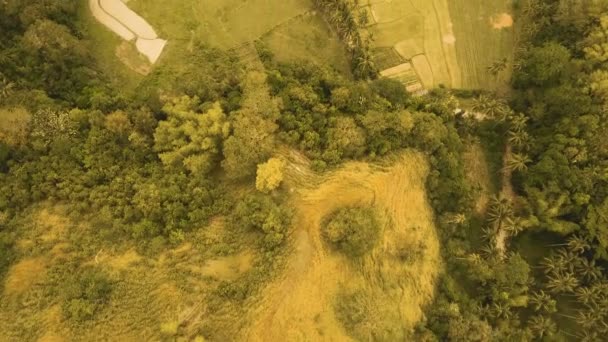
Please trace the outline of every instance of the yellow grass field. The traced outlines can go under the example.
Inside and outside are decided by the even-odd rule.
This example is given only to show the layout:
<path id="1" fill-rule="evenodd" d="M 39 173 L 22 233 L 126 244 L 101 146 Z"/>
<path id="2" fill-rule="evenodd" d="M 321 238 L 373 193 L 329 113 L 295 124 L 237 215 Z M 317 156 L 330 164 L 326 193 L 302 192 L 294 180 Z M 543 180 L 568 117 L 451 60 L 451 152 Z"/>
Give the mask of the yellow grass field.
<path id="1" fill-rule="evenodd" d="M 349 333 L 359 336 L 381 335 L 385 330 L 408 331 L 422 316 L 422 306 L 432 299 L 436 278 L 441 269 L 439 245 L 433 222 L 433 215 L 426 198 L 424 182 L 429 168 L 423 156 L 414 152 L 407 152 L 392 163 L 382 167 L 360 162 L 348 163 L 338 170 L 320 177 L 309 173 L 305 164 L 291 163 L 287 184 L 295 194 L 291 202 L 297 210 L 294 236 L 295 252 L 289 257 L 288 267 L 283 276 L 265 290 L 259 307 L 251 312 L 252 325 L 244 331 L 243 340 L 258 341 L 350 341 Z M 360 262 L 355 263 L 329 249 L 321 240 L 320 227 L 322 220 L 336 209 L 355 205 L 371 205 L 383 214 L 384 222 L 382 237 L 377 247 Z M 377 314 L 369 316 L 356 332 L 345 331 L 332 308 L 339 295 L 346 291 L 357 291 L 364 294 L 369 304 L 365 309 Z M 397 257 L 399 245 L 414 249 L 418 245 L 424 245 L 424 252 L 420 258 L 411 263 L 404 262 Z M 317 184 L 303 188 L 302 184 Z"/>

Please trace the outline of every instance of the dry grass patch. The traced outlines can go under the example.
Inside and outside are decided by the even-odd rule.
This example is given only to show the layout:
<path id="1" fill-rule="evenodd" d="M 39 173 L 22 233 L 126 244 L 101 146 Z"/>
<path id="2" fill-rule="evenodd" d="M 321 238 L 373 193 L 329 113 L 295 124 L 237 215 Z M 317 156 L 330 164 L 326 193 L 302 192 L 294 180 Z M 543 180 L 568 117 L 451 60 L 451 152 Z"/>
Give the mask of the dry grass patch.
<path id="1" fill-rule="evenodd" d="M 501 13 L 490 18 L 490 21 L 494 29 L 499 29 L 508 28 L 513 26 L 513 19 L 511 15 L 507 13 Z"/>
<path id="2" fill-rule="evenodd" d="M 32 258 L 20 261 L 11 267 L 8 273 L 6 280 L 4 292 L 5 296 L 15 296 L 26 292 L 36 284 L 39 283 L 45 279 L 46 265 L 44 258 Z"/>
<path id="3" fill-rule="evenodd" d="M 54 242 L 65 238 L 70 222 L 67 218 L 58 214 L 53 210 L 45 208 L 38 212 L 35 218 L 35 223 L 38 227 L 37 232 L 39 235 L 39 239 L 45 242 Z"/>
<path id="4" fill-rule="evenodd" d="M 219 258 L 207 261 L 201 270 L 201 274 L 218 280 L 235 280 L 242 274 L 250 270 L 253 264 L 254 255 L 250 252 L 246 252 L 235 255 Z"/>

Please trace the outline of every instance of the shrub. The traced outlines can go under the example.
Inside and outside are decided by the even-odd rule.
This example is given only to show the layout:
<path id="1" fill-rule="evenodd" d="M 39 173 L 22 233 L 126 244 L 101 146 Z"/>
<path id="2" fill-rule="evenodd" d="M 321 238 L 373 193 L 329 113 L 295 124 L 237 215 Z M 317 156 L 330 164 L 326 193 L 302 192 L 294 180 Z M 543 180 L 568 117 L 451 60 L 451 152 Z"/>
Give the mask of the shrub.
<path id="1" fill-rule="evenodd" d="M 340 251 L 352 257 L 360 257 L 373 248 L 379 237 L 379 224 L 373 209 L 369 208 L 345 208 L 339 210 L 332 215 L 324 226 L 322 232 L 324 239 L 334 247 Z"/>
<path id="2" fill-rule="evenodd" d="M 106 274 L 98 270 L 92 269 L 88 269 L 75 277 L 68 286 L 65 292 L 66 296 L 63 307 L 64 315 L 68 318 L 81 322 L 92 318 L 99 310 L 104 305 L 108 302 L 112 289 L 112 284 Z"/>

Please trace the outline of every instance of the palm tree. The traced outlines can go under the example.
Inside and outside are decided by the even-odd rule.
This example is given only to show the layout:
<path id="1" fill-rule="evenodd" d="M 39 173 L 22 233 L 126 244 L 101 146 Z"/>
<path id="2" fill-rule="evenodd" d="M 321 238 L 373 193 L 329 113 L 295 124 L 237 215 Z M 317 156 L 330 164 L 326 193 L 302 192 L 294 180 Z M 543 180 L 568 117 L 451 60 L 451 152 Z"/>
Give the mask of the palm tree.
<path id="1" fill-rule="evenodd" d="M 509 109 L 510 110 L 504 101 L 495 99 L 483 94 L 474 100 L 472 107 L 473 111 L 482 113 L 493 119 L 496 119 L 500 121 L 504 120 L 509 113 Z"/>
<path id="2" fill-rule="evenodd" d="M 578 256 L 572 252 L 566 249 L 559 249 L 556 253 L 557 257 L 561 259 L 565 262 L 567 266 L 569 271 L 571 272 L 574 270 L 574 266 L 577 264 Z"/>
<path id="3" fill-rule="evenodd" d="M 578 337 L 580 342 L 594 342 L 601 341 L 596 331 L 583 330 L 582 335 L 576 336 Z"/>
<path id="4" fill-rule="evenodd" d="M 501 72 L 506 69 L 507 65 L 507 57 L 502 59 L 494 62 L 489 66 L 487 68 L 490 73 L 495 76 L 499 74 Z"/>
<path id="5" fill-rule="evenodd" d="M 497 196 L 493 196 L 490 201 L 490 206 L 488 212 L 488 221 L 499 225 L 505 219 L 512 216 L 513 210 L 512 204 L 510 200 L 503 194 L 501 193 Z"/>
<path id="6" fill-rule="evenodd" d="M 559 273 L 550 275 L 546 287 L 553 293 L 559 293 L 572 292 L 576 289 L 579 284 L 578 280 L 573 273 L 569 272 Z"/>
<path id="7" fill-rule="evenodd" d="M 497 255 L 494 243 L 489 243 L 480 248 L 480 252 L 483 257 L 484 255 L 484 258 L 489 259 L 494 257 Z"/>
<path id="8" fill-rule="evenodd" d="M 601 267 L 596 265 L 594 260 L 589 260 L 586 258 L 579 258 L 577 261 L 575 268 L 576 268 L 578 274 L 582 275 L 583 278 L 588 281 L 596 281 L 602 277 L 602 271 Z"/>
<path id="9" fill-rule="evenodd" d="M 512 144 L 513 146 L 517 148 L 521 148 L 528 147 L 529 143 L 529 134 L 524 130 L 516 130 L 510 129 L 508 132 L 508 142 Z"/>
<path id="10" fill-rule="evenodd" d="M 529 327 L 535 336 L 541 339 L 546 336 L 552 336 L 557 331 L 557 327 L 555 323 L 549 318 L 543 316 L 537 315 L 539 316 L 534 316 L 530 318 L 529 323 Z"/>
<path id="11" fill-rule="evenodd" d="M 9 97 L 13 92 L 15 87 L 15 83 L 9 81 L 5 76 L 0 73 L 0 100 Z"/>
<path id="12" fill-rule="evenodd" d="M 546 293 L 542 290 L 532 293 L 530 297 L 530 302 L 534 307 L 535 311 L 543 311 L 549 313 L 553 313 L 557 311 L 556 306 L 556 300 L 552 299 L 550 295 Z"/>
<path id="13" fill-rule="evenodd" d="M 591 248 L 588 242 L 583 238 L 579 236 L 575 235 L 574 235 L 568 239 L 567 243 L 568 249 L 575 253 L 583 253 L 587 250 Z"/>
<path id="14" fill-rule="evenodd" d="M 529 119 L 528 117 L 521 113 L 519 113 L 513 115 L 509 117 L 510 122 L 510 126 L 512 130 L 525 130 L 527 123 Z"/>
<path id="15" fill-rule="evenodd" d="M 531 159 L 525 154 L 515 153 L 511 153 L 508 158 L 506 168 L 512 171 L 523 171 L 527 170 L 527 164 L 531 162 Z"/>
<path id="16" fill-rule="evenodd" d="M 541 261 L 541 265 L 544 269 L 544 273 L 548 275 L 549 274 L 553 274 L 562 273 L 568 270 L 568 266 L 569 266 L 565 260 L 555 255 L 550 256 L 552 257 L 546 257 Z"/>
<path id="17" fill-rule="evenodd" d="M 509 319 L 512 315 L 512 313 L 510 307 L 506 304 L 504 303 L 494 302 L 490 309 L 490 315 L 495 318 L 498 319 L 498 318 Z"/>
<path id="18" fill-rule="evenodd" d="M 482 228 L 482 230 L 481 235 L 484 240 L 491 242 L 493 242 L 495 238 L 496 234 L 496 229 L 492 227 L 488 226 L 486 226 Z"/>
<path id="19" fill-rule="evenodd" d="M 507 217 L 504 221 L 503 227 L 511 236 L 515 236 L 517 235 L 524 230 L 524 225 L 523 227 L 521 218 L 517 217 Z"/>
<path id="20" fill-rule="evenodd" d="M 593 310 L 579 310 L 576 315 L 575 318 L 576 323 L 578 324 L 585 329 L 588 329 L 593 328 L 599 319 L 599 317 L 598 313 Z"/>
<path id="21" fill-rule="evenodd" d="M 538 291 L 540 292 L 535 292 L 531 294 L 530 298 L 530 302 L 534 307 L 534 311 L 543 311 L 549 313 L 553 313 L 557 311 L 556 306 L 556 300 L 552 299 L 550 295 L 546 293 L 542 290 Z"/>
<path id="22" fill-rule="evenodd" d="M 575 290 L 575 295 L 578 301 L 582 302 L 583 304 L 588 305 L 596 301 L 598 296 L 597 292 L 594 288 L 584 287 L 580 287 Z"/>
<path id="23" fill-rule="evenodd" d="M 372 75 L 374 75 L 376 70 L 375 64 L 373 60 L 372 54 L 367 50 L 363 50 L 356 58 L 356 67 L 357 65 L 356 71 L 359 77 L 363 79 L 367 79 L 372 78 Z"/>

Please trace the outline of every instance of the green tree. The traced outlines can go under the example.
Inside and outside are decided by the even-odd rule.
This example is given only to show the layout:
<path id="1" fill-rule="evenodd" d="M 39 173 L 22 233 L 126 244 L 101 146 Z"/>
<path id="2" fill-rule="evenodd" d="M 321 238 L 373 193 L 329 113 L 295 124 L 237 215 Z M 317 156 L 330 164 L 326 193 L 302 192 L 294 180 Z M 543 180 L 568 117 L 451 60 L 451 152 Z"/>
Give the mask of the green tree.
<path id="1" fill-rule="evenodd" d="M 571 52 L 564 46 L 554 42 L 547 42 L 541 46 L 533 48 L 530 52 L 528 57 L 522 66 L 521 72 L 516 75 L 515 83 L 519 86 L 529 85 L 528 84 L 541 87 L 545 87 L 555 85 L 570 76 L 572 71 L 571 58 Z"/>
<path id="2" fill-rule="evenodd" d="M 603 63 L 608 61 L 608 15 L 602 15 L 599 21 L 599 25 L 593 25 L 584 43 L 584 47 L 585 57 L 589 60 L 595 63 Z"/>
<path id="3" fill-rule="evenodd" d="M 344 117 L 340 116 L 335 119 L 335 123 L 328 129 L 327 138 L 327 149 L 330 150 L 337 151 L 341 157 L 357 157 L 362 155 L 365 150 L 366 142 L 365 131 L 357 125 L 354 119 L 350 117 Z"/>
<path id="4" fill-rule="evenodd" d="M 323 227 L 322 234 L 326 241 L 339 250 L 352 257 L 359 257 L 370 251 L 375 245 L 379 238 L 380 228 L 376 214 L 372 208 L 344 208 L 333 213 Z"/>
<path id="5" fill-rule="evenodd" d="M 229 176 L 236 179 L 251 176 L 255 173 L 257 165 L 268 158 L 271 153 L 275 143 L 274 134 L 278 127 L 276 121 L 279 115 L 279 103 L 271 97 L 264 74 L 257 72 L 250 72 L 244 83 L 245 97 L 242 107 L 239 111 L 233 114 L 233 130 L 231 135 L 226 139 L 223 150 L 224 158 L 222 166 Z"/>

